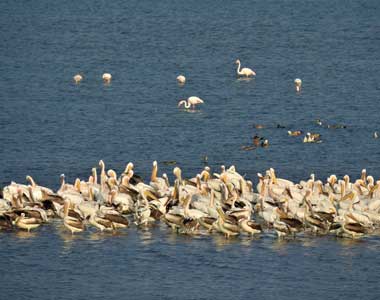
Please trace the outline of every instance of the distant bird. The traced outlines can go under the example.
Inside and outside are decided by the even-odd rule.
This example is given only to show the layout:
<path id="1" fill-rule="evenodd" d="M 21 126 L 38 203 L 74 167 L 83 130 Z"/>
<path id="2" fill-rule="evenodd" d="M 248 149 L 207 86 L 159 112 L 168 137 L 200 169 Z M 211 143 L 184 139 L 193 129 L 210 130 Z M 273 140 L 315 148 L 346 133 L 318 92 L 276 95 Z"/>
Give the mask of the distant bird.
<path id="1" fill-rule="evenodd" d="M 261 147 L 264 147 L 265 148 L 269 146 L 269 142 L 266 138 L 265 140 L 261 142 Z"/>
<path id="2" fill-rule="evenodd" d="M 256 76 L 256 74 L 252 69 L 248 68 L 242 68 L 240 71 L 241 65 L 241 63 L 239 59 L 237 59 L 235 63 L 238 64 L 237 73 L 238 76 L 243 76 L 247 77 L 247 78 L 252 76 Z"/>
<path id="3" fill-rule="evenodd" d="M 347 126 L 342 124 L 331 124 L 333 125 L 328 124 L 327 127 L 327 128 L 334 129 L 342 129 L 347 128 Z"/>
<path id="4" fill-rule="evenodd" d="M 297 77 L 294 81 L 295 87 L 297 92 L 300 92 L 302 84 L 302 80 L 298 78 Z"/>
<path id="5" fill-rule="evenodd" d="M 112 78 L 112 75 L 109 73 L 104 73 L 102 76 L 103 81 L 106 83 L 110 83 Z"/>
<path id="6" fill-rule="evenodd" d="M 76 74 L 73 78 L 76 84 L 79 84 L 83 79 L 83 78 L 80 74 Z"/>
<path id="7" fill-rule="evenodd" d="M 322 122 L 320 119 L 316 119 L 315 122 L 317 125 L 322 126 L 323 123 Z"/>
<path id="8" fill-rule="evenodd" d="M 303 140 L 304 143 L 320 143 L 321 141 L 320 139 L 321 135 L 317 133 L 313 133 L 307 132 L 307 133 Z"/>
<path id="9" fill-rule="evenodd" d="M 177 81 L 180 85 L 184 85 L 186 81 L 186 77 L 183 75 L 179 75 L 179 77 L 178 75 L 176 79 Z"/>
<path id="10" fill-rule="evenodd" d="M 202 104 L 204 103 L 204 101 L 198 97 L 194 96 L 192 96 L 187 99 L 187 103 L 186 100 L 180 100 L 178 103 L 178 107 L 181 107 L 183 104 L 185 108 L 188 109 L 190 108 L 195 109 L 195 105 Z"/>
<path id="11" fill-rule="evenodd" d="M 377 139 L 379 137 L 377 132 L 376 130 L 373 134 L 373 138 Z"/>
<path id="12" fill-rule="evenodd" d="M 295 131 L 288 131 L 288 135 L 293 136 L 298 136 L 302 134 L 303 132 L 299 130 Z"/>
<path id="13" fill-rule="evenodd" d="M 253 126 L 257 129 L 261 129 L 265 128 L 265 126 L 261 124 L 256 124 Z"/>
<path id="14" fill-rule="evenodd" d="M 258 136 L 256 134 L 253 138 L 253 143 L 257 148 L 260 144 L 260 140 L 262 139 Z"/>
<path id="15" fill-rule="evenodd" d="M 248 151 L 256 149 L 256 147 L 251 145 L 249 146 L 241 146 L 241 149 L 245 151 Z"/>

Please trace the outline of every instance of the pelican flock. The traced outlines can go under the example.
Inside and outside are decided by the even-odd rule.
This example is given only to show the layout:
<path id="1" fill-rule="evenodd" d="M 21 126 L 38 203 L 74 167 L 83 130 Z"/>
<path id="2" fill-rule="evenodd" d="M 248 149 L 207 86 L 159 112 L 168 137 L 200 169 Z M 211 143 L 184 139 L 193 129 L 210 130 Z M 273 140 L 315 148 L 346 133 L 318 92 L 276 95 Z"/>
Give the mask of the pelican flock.
<path id="1" fill-rule="evenodd" d="M 102 159 L 99 163 L 99 170 L 93 168 L 87 180 L 76 179 L 73 184 L 67 183 L 63 174 L 60 177 L 60 186 L 57 191 L 38 185 L 31 176 L 26 176 L 27 184 L 13 182 L 2 189 L 0 201 L 0 228 L 4 230 L 35 230 L 54 219 L 61 219 L 64 227 L 73 234 L 79 234 L 87 230 L 112 231 L 121 230 L 133 226 L 140 228 L 154 226 L 163 223 L 179 234 L 197 235 L 202 234 L 222 234 L 227 238 L 240 235 L 259 235 L 264 232 L 273 233 L 280 238 L 288 236 L 303 235 L 336 235 L 340 237 L 357 238 L 374 234 L 380 226 L 380 180 L 376 180 L 363 169 L 359 178 L 352 182 L 347 174 L 339 180 L 336 175 L 329 176 L 325 182 L 316 179 L 314 173 L 307 179 L 297 183 L 278 177 L 273 168 L 266 171 L 265 175 L 259 174 L 256 186 L 237 172 L 234 166 L 227 168 L 222 166 L 219 173 L 214 172 L 207 166 L 192 178 L 184 178 L 179 167 L 173 168 L 174 181 L 172 186 L 166 173 L 159 176 L 157 161 L 153 162 L 151 177 L 147 184 L 135 173 L 133 163 L 128 163 L 124 171 L 119 175 L 112 169 L 107 170 Z"/>

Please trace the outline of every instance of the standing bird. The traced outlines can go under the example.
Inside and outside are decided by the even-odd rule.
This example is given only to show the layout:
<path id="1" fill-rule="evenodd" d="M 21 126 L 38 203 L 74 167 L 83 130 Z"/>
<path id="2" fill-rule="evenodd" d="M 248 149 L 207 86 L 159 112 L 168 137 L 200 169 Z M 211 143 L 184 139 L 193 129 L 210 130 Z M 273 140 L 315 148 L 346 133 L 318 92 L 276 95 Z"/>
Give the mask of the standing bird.
<path id="1" fill-rule="evenodd" d="M 187 103 L 186 100 L 180 100 L 178 104 L 178 108 L 179 107 L 183 105 L 184 105 L 185 108 L 188 109 L 191 107 L 194 111 L 195 107 L 195 105 L 199 104 L 203 104 L 204 102 L 203 100 L 198 97 L 194 96 L 192 96 L 187 99 Z"/>
<path id="2" fill-rule="evenodd" d="M 112 78 L 112 75 L 109 73 L 104 73 L 102 76 L 103 81 L 106 83 L 110 83 Z"/>
<path id="3" fill-rule="evenodd" d="M 243 76 L 247 77 L 247 78 L 252 76 L 256 76 L 256 74 L 252 69 L 248 68 L 242 68 L 240 71 L 241 65 L 241 63 L 239 59 L 237 59 L 235 63 L 238 64 L 237 73 L 238 76 Z"/>
<path id="4" fill-rule="evenodd" d="M 297 92 L 300 92 L 302 84 L 302 80 L 298 78 L 297 77 L 294 81 L 295 87 Z"/>
<path id="5" fill-rule="evenodd" d="M 186 81 L 186 77 L 183 75 L 178 75 L 176 79 L 179 85 L 184 85 Z"/>
<path id="6" fill-rule="evenodd" d="M 76 84 L 78 84 L 82 81 L 83 77 L 79 74 L 76 74 L 73 78 Z"/>
<path id="7" fill-rule="evenodd" d="M 373 134 L 373 138 L 377 139 L 379 137 L 377 132 L 376 130 Z"/>

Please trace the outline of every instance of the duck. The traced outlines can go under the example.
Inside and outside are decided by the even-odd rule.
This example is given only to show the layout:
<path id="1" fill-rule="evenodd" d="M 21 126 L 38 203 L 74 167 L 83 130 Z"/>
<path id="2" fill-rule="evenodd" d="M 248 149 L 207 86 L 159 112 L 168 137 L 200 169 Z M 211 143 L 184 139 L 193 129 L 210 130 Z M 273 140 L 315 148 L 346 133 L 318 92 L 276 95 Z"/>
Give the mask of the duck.
<path id="1" fill-rule="evenodd" d="M 288 135 L 291 136 L 298 136 L 304 133 L 300 130 L 295 130 L 297 131 L 288 131 Z"/>
<path id="2" fill-rule="evenodd" d="M 261 147 L 265 148 L 269 147 L 269 141 L 270 140 L 266 139 L 262 141 L 260 145 Z"/>

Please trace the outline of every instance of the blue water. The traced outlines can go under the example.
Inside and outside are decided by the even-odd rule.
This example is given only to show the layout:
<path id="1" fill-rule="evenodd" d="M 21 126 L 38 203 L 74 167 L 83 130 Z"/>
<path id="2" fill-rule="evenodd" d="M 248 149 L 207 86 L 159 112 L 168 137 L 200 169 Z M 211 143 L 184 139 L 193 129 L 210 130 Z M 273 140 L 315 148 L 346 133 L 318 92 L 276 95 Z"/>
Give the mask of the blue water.
<path id="1" fill-rule="evenodd" d="M 380 141 L 372 138 L 373 131 L 380 130 L 379 108 L 380 74 L 380 2 L 376 0 L 296 1 L 88 1 L 0 1 L 0 185 L 6 185 L 12 180 L 23 183 L 27 174 L 32 175 L 39 184 L 57 188 L 60 174 L 64 172 L 71 182 L 77 177 L 85 178 L 100 159 L 104 159 L 107 167 L 122 171 L 129 160 L 134 162 L 136 172 L 146 178 L 149 174 L 152 161 L 176 160 L 186 176 L 193 176 L 203 168 L 202 156 L 208 155 L 208 164 L 216 171 L 221 164 L 235 164 L 238 171 L 257 182 L 256 173 L 273 166 L 280 176 L 295 180 L 307 178 L 311 172 L 323 180 L 330 174 L 359 176 L 362 167 L 376 177 L 380 176 Z M 353 242 L 329 238 L 300 238 L 294 241 L 277 242 L 272 236 L 264 236 L 258 240 L 239 239 L 226 242 L 223 237 L 190 238 L 173 235 L 164 226 L 144 232 L 131 228 L 117 236 L 88 233 L 72 237 L 63 231 L 58 223 L 42 227 L 30 235 L 0 234 L 0 264 L 6 271 L 0 288 L 1 298 L 76 299 L 120 298 L 217 299 L 224 297 L 277 299 L 366 298 L 377 298 L 379 239 L 373 238 Z M 322 133 L 322 144 L 303 144 L 300 138 L 289 138 L 286 131 L 297 129 Z M 192 95 L 200 96 L 205 102 L 195 114 L 177 110 L 177 102 Z M 236 58 L 256 71 L 257 78 L 249 81 L 236 80 Z M 249 144 L 256 133 L 270 141 L 270 148 L 245 152 L 239 147 Z M 347 129 L 321 128 L 313 122 L 318 117 L 328 124 L 345 124 Z M 303 88 L 301 94 L 295 94 L 293 81 L 297 76 L 303 79 Z M 103 85 L 100 75 L 108 71 L 114 76 L 111 85 Z M 186 86 L 180 88 L 174 79 L 182 72 L 187 78 Z M 72 77 L 79 72 L 85 76 L 80 86 L 73 84 Z M 160 171 L 171 173 L 172 167 L 160 163 Z M 264 124 L 265 129 L 255 129 L 253 124 Z M 287 127 L 279 130 L 277 123 Z"/>

